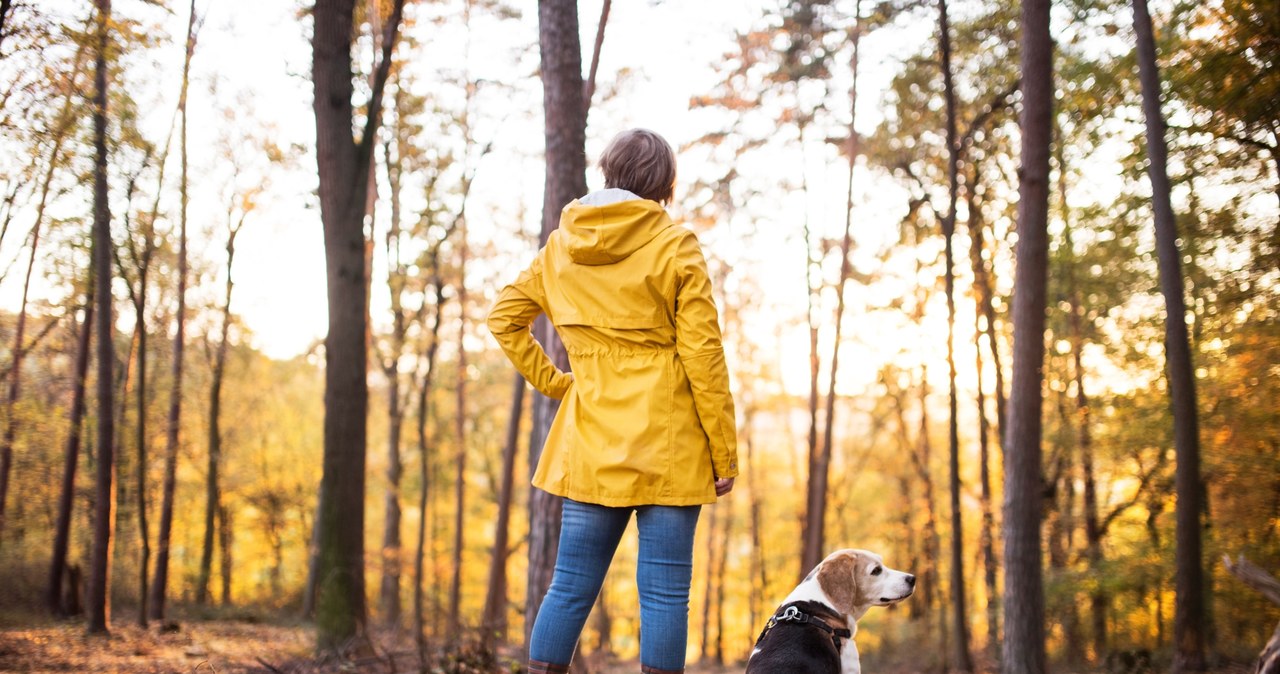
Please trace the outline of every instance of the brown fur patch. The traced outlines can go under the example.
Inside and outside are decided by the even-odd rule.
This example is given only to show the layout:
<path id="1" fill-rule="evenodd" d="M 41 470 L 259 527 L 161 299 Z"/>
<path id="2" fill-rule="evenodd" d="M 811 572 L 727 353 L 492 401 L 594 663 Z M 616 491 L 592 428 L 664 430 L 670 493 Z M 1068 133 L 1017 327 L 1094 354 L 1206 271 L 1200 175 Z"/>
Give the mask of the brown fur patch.
<path id="1" fill-rule="evenodd" d="M 851 614 L 859 599 L 857 576 L 860 564 L 860 556 L 853 553 L 846 553 L 824 561 L 818 569 L 817 580 L 821 588 L 832 602 L 835 609 L 843 614 Z"/>

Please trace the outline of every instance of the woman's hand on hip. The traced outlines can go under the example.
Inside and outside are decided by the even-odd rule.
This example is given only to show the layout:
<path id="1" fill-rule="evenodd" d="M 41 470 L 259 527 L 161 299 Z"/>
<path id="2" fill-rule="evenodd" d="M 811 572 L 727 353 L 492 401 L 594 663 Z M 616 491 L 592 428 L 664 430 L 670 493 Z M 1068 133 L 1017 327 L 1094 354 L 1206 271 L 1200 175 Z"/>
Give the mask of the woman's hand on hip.
<path id="1" fill-rule="evenodd" d="M 715 481 L 715 489 L 718 497 L 726 495 L 733 489 L 735 478 L 720 478 Z"/>

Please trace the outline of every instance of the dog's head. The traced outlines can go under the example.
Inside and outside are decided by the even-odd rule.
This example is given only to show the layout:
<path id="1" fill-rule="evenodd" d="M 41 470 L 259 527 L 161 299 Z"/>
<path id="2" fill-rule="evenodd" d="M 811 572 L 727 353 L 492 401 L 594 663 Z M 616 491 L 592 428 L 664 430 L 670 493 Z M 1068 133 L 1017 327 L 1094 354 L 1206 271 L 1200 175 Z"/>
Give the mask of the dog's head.
<path id="1" fill-rule="evenodd" d="M 880 555 L 863 550 L 843 549 L 830 554 L 815 568 L 816 580 L 836 610 L 849 615 L 858 615 L 873 606 L 887 606 L 903 600 L 913 594 L 916 580 L 914 575 L 885 566 Z"/>

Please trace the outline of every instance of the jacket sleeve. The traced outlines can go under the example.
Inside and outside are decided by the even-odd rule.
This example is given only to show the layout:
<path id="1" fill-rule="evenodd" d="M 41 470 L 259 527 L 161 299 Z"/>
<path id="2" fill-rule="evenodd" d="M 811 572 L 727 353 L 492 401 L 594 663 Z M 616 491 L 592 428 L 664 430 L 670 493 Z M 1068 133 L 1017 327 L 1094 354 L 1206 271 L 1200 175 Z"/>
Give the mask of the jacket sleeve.
<path id="1" fill-rule="evenodd" d="M 542 288 L 542 250 L 528 269 L 521 273 L 515 282 L 503 288 L 488 314 L 487 325 L 507 356 L 530 384 L 542 394 L 554 399 L 563 399 L 574 380 L 572 375 L 559 370 L 531 334 L 530 326 L 539 314 L 544 313 L 546 300 Z"/>
<path id="2" fill-rule="evenodd" d="M 695 236 L 689 232 L 680 242 L 676 257 L 677 279 L 675 323 L 677 351 L 691 384 L 697 416 L 708 438 L 715 476 L 719 478 L 737 477 L 738 472 L 735 411 L 729 385 L 729 378 L 722 344 L 717 311 L 714 303 L 709 275 L 701 248 Z"/>

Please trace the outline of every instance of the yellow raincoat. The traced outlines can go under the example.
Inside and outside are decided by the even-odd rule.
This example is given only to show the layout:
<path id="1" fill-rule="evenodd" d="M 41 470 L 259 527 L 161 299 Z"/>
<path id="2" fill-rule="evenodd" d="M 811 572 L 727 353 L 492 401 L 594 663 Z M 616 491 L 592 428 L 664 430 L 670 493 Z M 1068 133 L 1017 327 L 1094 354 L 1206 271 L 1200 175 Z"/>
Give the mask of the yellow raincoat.
<path id="1" fill-rule="evenodd" d="M 540 393 L 563 401 L 552 425 L 532 483 L 543 490 L 582 502 L 611 506 L 704 504 L 715 502 L 714 480 L 738 475 L 735 418 L 715 305 L 703 254 L 694 233 L 673 224 L 660 204 L 611 188 L 574 201 L 563 209 L 560 225 L 526 271 L 502 290 L 488 316 L 488 327 L 517 368 Z M 560 372 L 533 338 L 528 327 L 540 313 L 546 313 L 566 346 L 573 374 Z"/>

